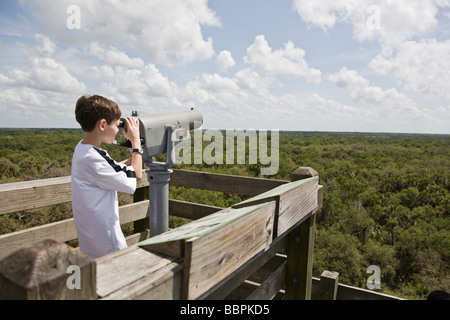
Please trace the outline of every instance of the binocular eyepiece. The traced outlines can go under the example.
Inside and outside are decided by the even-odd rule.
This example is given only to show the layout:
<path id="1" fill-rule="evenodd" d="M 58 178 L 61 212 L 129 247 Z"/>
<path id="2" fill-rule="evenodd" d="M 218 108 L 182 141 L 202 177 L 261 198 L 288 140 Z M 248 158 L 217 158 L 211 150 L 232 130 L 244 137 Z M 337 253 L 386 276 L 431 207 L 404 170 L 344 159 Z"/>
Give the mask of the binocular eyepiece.
<path id="1" fill-rule="evenodd" d="M 123 136 L 123 131 L 127 132 L 126 118 L 120 118 L 118 127 L 119 129 L 119 135 L 122 136 Z M 131 142 L 132 141 L 127 140 L 122 142 L 118 142 L 115 140 L 114 144 L 118 146 L 121 146 L 130 148 L 132 147 Z M 145 141 L 143 137 L 140 137 L 141 145 L 145 145 Z"/>
<path id="2" fill-rule="evenodd" d="M 124 130 L 126 131 L 124 132 L 127 132 L 126 121 L 126 119 L 124 118 L 120 118 L 118 128 Z M 134 117 L 137 117 L 138 115 L 138 111 L 132 111 L 132 115 L 130 116 Z"/>
<path id="3" fill-rule="evenodd" d="M 121 129 L 125 129 L 126 131 L 126 123 L 125 118 L 120 118 L 118 128 Z"/>

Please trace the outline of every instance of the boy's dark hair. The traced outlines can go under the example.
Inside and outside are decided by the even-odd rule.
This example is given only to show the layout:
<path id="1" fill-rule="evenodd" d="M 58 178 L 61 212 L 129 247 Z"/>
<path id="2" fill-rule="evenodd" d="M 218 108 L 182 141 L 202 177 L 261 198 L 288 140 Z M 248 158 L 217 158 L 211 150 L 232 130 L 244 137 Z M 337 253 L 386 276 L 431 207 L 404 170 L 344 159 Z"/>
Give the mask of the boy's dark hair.
<path id="1" fill-rule="evenodd" d="M 84 95 L 77 100 L 75 111 L 76 119 L 79 124 L 80 124 L 83 131 L 88 132 L 92 131 L 95 127 L 97 121 L 101 119 L 105 119 L 108 124 L 115 120 L 119 119 L 121 116 L 121 111 L 116 103 L 104 97 L 97 95 L 89 96 L 91 95 Z"/>

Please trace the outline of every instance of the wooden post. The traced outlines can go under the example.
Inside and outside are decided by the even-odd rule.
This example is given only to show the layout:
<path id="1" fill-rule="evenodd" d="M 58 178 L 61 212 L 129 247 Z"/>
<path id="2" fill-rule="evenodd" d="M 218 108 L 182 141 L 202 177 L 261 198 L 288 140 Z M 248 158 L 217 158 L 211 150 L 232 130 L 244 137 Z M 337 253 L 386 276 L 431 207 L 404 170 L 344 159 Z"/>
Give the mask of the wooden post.
<path id="1" fill-rule="evenodd" d="M 292 230 L 288 236 L 287 255 L 286 286 L 286 299 L 311 300 L 312 278 L 313 257 L 315 228 L 315 214 L 312 212 L 308 218 L 297 227 Z M 290 180 L 295 181 L 319 175 L 314 169 L 307 167 L 301 167 L 292 172 Z"/>
<path id="2" fill-rule="evenodd" d="M 54 240 L 46 239 L 26 248 L 19 249 L 8 256 L 0 262 L 0 299 L 52 300 L 69 299 L 97 299 L 96 288 L 96 263 L 83 254 L 78 250 L 72 248 L 64 243 L 58 242 Z"/>
<path id="3" fill-rule="evenodd" d="M 320 300 L 336 300 L 337 295 L 338 285 L 339 273 L 337 272 L 332 272 L 325 270 L 322 274 L 320 278 Z"/>
<path id="4" fill-rule="evenodd" d="M 287 257 L 286 299 L 295 300 L 311 300 L 312 276 L 313 257 L 314 241 L 315 215 L 313 215 L 293 230 L 288 236 Z"/>
<path id="5" fill-rule="evenodd" d="M 318 176 L 318 174 L 313 168 L 309 167 L 299 167 L 291 173 L 291 182 L 304 179 L 316 176 Z"/>
<path id="6" fill-rule="evenodd" d="M 137 202 L 145 200 L 149 200 L 149 187 L 147 186 L 148 187 L 143 187 L 137 188 L 134 194 L 133 195 L 133 202 Z M 134 221 L 133 224 L 133 233 L 139 233 L 144 231 L 149 230 L 149 219 L 147 216 L 146 218 Z M 145 177 L 146 179 L 146 173 L 144 172 Z"/>

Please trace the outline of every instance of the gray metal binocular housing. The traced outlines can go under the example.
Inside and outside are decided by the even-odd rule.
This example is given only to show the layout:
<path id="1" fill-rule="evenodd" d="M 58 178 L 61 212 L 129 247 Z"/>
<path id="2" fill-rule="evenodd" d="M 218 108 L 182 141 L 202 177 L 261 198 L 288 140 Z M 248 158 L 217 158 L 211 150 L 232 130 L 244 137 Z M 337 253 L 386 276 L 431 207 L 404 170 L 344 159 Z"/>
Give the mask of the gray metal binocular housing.
<path id="1" fill-rule="evenodd" d="M 143 151 L 143 161 L 151 169 L 146 171 L 151 185 L 149 192 L 150 202 L 148 209 L 150 232 L 150 236 L 155 236 L 168 230 L 168 220 L 169 204 L 168 195 L 170 176 L 172 172 L 171 168 L 175 162 L 174 158 L 175 154 L 175 147 L 181 143 L 190 141 L 190 131 L 199 128 L 203 122 L 203 118 L 201 113 L 192 109 L 188 111 L 165 113 L 143 116 L 139 116 L 137 111 L 133 111 L 132 117 L 136 117 L 139 121 L 140 138 Z M 166 154 L 166 163 L 154 162 L 152 157 L 161 154 Z M 123 130 L 127 130 L 126 125 L 126 121 L 122 117 L 119 127 L 119 135 L 123 135 Z M 131 148 L 131 142 L 128 140 L 122 143 L 115 143 L 115 144 Z"/>
<path id="2" fill-rule="evenodd" d="M 176 145 L 186 140 L 190 140 L 190 131 L 199 128 L 203 122 L 203 116 L 199 111 L 192 109 L 188 111 L 174 112 L 139 116 L 137 111 L 133 111 L 132 116 L 138 118 L 139 123 L 141 143 L 143 150 L 143 157 L 144 163 L 152 163 L 152 157 L 161 154 L 167 154 L 166 166 L 173 166 L 172 153 Z M 123 135 L 123 130 L 127 130 L 125 121 L 122 117 L 119 127 L 119 135 Z M 117 144 L 122 146 L 131 147 L 131 143 L 128 141 Z"/>

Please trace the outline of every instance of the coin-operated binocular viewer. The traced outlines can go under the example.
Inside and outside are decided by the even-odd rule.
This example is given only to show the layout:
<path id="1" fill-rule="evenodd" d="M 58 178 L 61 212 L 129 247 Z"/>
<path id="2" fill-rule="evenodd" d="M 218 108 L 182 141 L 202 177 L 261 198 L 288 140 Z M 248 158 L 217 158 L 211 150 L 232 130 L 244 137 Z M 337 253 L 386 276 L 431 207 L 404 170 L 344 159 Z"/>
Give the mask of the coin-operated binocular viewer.
<path id="1" fill-rule="evenodd" d="M 175 147 L 181 143 L 190 141 L 190 131 L 201 127 L 203 120 L 202 114 L 196 110 L 192 109 L 188 111 L 174 112 L 140 116 L 137 111 L 133 111 L 132 116 L 139 120 L 139 126 L 142 149 L 143 149 L 143 161 L 149 168 L 147 172 L 148 179 L 150 184 L 149 188 L 150 200 L 149 210 L 150 228 L 150 236 L 153 237 L 168 230 L 168 215 L 169 203 L 168 199 L 170 175 L 173 171 L 170 168 L 175 164 Z M 152 157 L 166 153 L 166 162 L 155 162 Z M 119 135 L 123 135 L 121 130 L 127 130 L 125 121 L 121 118 Z M 131 148 L 131 142 L 127 141 L 114 144 Z"/>

